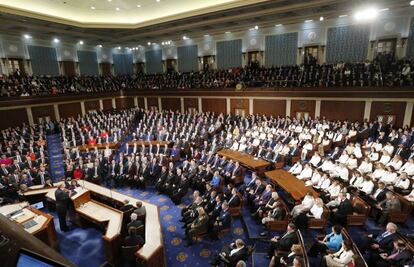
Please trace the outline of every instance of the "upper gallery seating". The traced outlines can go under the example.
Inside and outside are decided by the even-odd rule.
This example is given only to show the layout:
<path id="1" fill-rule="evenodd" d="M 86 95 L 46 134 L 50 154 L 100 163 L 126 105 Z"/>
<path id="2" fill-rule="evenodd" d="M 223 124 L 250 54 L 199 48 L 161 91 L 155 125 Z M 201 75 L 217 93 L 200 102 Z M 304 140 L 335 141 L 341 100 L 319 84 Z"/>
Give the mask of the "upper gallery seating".
<path id="1" fill-rule="evenodd" d="M 379 55 L 371 62 L 346 63 L 342 62 L 335 64 L 319 64 L 314 60 L 306 60 L 305 64 L 293 66 L 263 67 L 256 63 L 252 63 L 243 68 L 235 68 L 227 70 L 205 70 L 197 72 L 182 73 L 178 72 L 170 72 L 163 74 L 140 74 L 129 76 L 94 76 L 66 77 L 62 76 L 54 77 L 37 77 L 27 76 L 17 72 L 12 75 L 0 77 L 0 97 L 7 97 L 41 95 L 78 94 L 119 91 L 123 89 L 191 89 L 235 87 L 237 84 L 241 83 L 248 87 L 262 87 L 266 88 L 281 87 L 353 87 L 410 86 L 414 84 L 413 78 L 414 63 L 412 59 L 397 60 L 391 55 Z"/>

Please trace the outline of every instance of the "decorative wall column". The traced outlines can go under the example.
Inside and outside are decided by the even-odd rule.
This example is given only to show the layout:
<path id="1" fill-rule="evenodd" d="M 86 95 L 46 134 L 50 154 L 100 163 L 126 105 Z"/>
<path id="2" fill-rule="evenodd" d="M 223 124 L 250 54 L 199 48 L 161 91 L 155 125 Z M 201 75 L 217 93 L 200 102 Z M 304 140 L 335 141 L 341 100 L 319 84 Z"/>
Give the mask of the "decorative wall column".
<path id="1" fill-rule="evenodd" d="M 226 113 L 229 115 L 231 112 L 231 103 L 230 98 L 226 98 Z"/>
<path id="2" fill-rule="evenodd" d="M 103 110 L 104 109 L 103 105 L 103 101 L 101 98 L 99 101 L 100 110 Z"/>
<path id="3" fill-rule="evenodd" d="M 134 106 L 137 107 L 138 107 L 138 99 L 135 95 L 134 100 Z"/>
<path id="4" fill-rule="evenodd" d="M 159 111 L 162 111 L 162 102 L 160 97 L 158 97 L 158 107 Z"/>
<path id="5" fill-rule="evenodd" d="M 199 113 L 202 113 L 202 98 L 200 97 L 198 97 L 198 109 Z"/>
<path id="6" fill-rule="evenodd" d="M 115 98 L 112 98 L 112 106 L 115 110 L 116 108 L 116 102 Z"/>
<path id="7" fill-rule="evenodd" d="M 287 99 L 286 102 L 286 116 L 289 116 L 290 118 L 291 110 L 291 99 Z"/>
<path id="8" fill-rule="evenodd" d="M 180 107 L 181 113 L 182 113 L 186 112 L 184 110 L 184 98 L 182 97 L 180 97 Z"/>
<path id="9" fill-rule="evenodd" d="M 407 102 L 406 105 L 404 117 L 403 125 L 407 125 L 410 126 L 412 117 L 412 113 L 414 104 L 414 102 Z"/>
<path id="10" fill-rule="evenodd" d="M 60 120 L 60 116 L 58 106 L 57 104 L 53 104 L 53 105 L 55 116 L 56 121 L 59 121 Z"/>
<path id="11" fill-rule="evenodd" d="M 321 100 L 316 100 L 315 105 L 315 118 L 320 117 L 321 105 Z"/>
<path id="12" fill-rule="evenodd" d="M 371 110 L 372 101 L 365 101 L 364 117 L 364 120 L 370 120 L 370 116 Z"/>
<path id="13" fill-rule="evenodd" d="M 252 115 L 254 111 L 254 102 L 253 98 L 249 98 L 249 114 Z"/>
<path id="14" fill-rule="evenodd" d="M 147 97 L 144 97 L 144 107 L 146 111 L 148 108 L 148 106 Z"/>
<path id="15" fill-rule="evenodd" d="M 81 101 L 80 105 L 81 103 L 81 113 L 83 117 L 85 114 L 86 114 L 84 101 Z"/>
<path id="16" fill-rule="evenodd" d="M 27 116 L 29 124 L 29 125 L 33 126 L 31 125 L 34 125 L 34 121 L 32 111 L 30 107 L 26 107 Z"/>

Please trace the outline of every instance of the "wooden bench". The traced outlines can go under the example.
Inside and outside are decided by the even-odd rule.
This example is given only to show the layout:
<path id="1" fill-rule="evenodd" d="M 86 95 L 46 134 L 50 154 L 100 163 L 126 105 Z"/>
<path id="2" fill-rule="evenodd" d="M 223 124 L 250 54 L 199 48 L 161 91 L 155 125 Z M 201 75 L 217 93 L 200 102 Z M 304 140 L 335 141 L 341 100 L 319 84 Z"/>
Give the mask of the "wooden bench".
<path id="1" fill-rule="evenodd" d="M 390 222 L 399 223 L 405 223 L 408 218 L 410 215 L 412 208 L 412 204 L 405 198 L 399 194 L 395 194 L 398 198 L 400 202 L 401 206 L 401 212 L 393 212 L 389 213 L 388 218 L 388 219 Z"/>
<path id="2" fill-rule="evenodd" d="M 360 251 L 354 242 L 346 229 L 347 228 L 342 228 L 342 231 L 341 231 L 343 238 L 343 240 L 347 240 L 351 242 L 352 244 L 352 250 L 355 256 L 356 255 L 358 258 L 358 263 L 360 263 L 355 265 L 358 267 L 368 267 L 368 266 L 363 257 Z"/>
<path id="3" fill-rule="evenodd" d="M 370 213 L 371 208 L 363 199 L 358 196 L 353 196 L 352 201 L 353 210 L 353 214 L 347 216 L 347 226 L 364 226 L 365 222 L 368 217 Z"/>
<path id="4" fill-rule="evenodd" d="M 285 218 L 281 220 L 275 220 L 266 222 L 266 228 L 273 231 L 285 231 L 290 221 L 290 212 L 288 208 L 284 202 L 280 200 L 282 202 L 282 206 L 285 211 Z"/>
<path id="5" fill-rule="evenodd" d="M 326 205 L 323 206 L 323 211 L 322 215 L 320 219 L 310 218 L 308 221 L 308 228 L 311 229 L 315 229 L 324 230 L 327 225 L 330 216 L 330 212 L 329 208 L 326 207 Z"/>

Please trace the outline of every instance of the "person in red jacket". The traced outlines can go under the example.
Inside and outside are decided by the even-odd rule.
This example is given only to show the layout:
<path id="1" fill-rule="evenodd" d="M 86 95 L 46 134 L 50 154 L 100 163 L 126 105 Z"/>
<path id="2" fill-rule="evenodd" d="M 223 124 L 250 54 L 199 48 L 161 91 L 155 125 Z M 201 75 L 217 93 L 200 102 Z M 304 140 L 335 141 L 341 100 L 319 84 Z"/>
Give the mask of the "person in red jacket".
<path id="1" fill-rule="evenodd" d="M 89 141 L 89 145 L 94 145 L 92 146 L 96 145 L 96 139 L 93 138 L 93 136 L 90 136 Z"/>
<path id="2" fill-rule="evenodd" d="M 83 170 L 79 167 L 81 166 L 77 166 L 75 170 L 73 172 L 73 177 L 78 180 L 81 179 L 83 179 Z"/>

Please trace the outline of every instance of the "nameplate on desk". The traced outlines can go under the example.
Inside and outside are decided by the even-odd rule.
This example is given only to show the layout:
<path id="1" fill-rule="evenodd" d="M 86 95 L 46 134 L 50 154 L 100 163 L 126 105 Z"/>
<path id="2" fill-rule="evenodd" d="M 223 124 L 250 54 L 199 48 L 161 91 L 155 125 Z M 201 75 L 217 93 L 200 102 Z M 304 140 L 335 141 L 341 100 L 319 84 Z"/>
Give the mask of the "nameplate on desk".
<path id="1" fill-rule="evenodd" d="M 258 160 L 258 158 L 256 157 L 252 158 L 255 160 Z"/>

